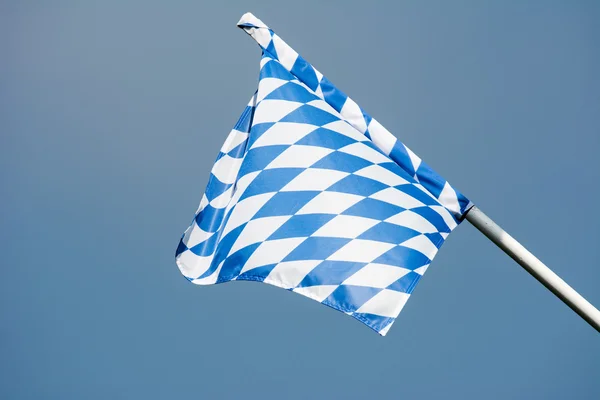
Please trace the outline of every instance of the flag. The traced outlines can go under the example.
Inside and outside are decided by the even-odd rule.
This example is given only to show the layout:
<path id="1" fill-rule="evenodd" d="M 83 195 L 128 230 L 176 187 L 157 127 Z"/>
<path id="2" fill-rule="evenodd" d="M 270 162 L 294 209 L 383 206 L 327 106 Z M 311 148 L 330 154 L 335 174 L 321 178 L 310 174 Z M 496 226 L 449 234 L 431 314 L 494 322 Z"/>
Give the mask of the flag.
<path id="1" fill-rule="evenodd" d="M 365 112 L 256 17 L 248 13 L 237 24 L 258 42 L 262 50 L 258 88 L 225 141 L 211 171 L 206 190 L 191 224 L 182 237 L 176 252 L 176 262 L 182 274 L 192 283 L 203 285 L 239 280 L 263 282 L 298 293 L 354 317 L 382 335 L 386 334 L 447 236 L 462 220 L 471 203 L 379 123 Z"/>

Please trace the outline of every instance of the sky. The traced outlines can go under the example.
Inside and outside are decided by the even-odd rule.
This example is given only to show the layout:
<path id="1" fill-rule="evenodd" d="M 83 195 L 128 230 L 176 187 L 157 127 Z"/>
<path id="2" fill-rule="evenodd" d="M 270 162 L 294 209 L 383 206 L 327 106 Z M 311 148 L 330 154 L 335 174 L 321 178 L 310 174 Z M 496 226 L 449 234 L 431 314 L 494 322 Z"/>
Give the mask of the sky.
<path id="1" fill-rule="evenodd" d="M 235 23 L 243 13 L 251 11 L 457 188 L 596 306 L 600 306 L 599 186 L 600 174 L 600 3 L 596 1 L 267 1 L 0 1 L 0 312 L 0 399 L 240 399 L 410 398 L 415 399 L 600 399 L 600 338 L 598 333 L 465 221 L 450 236 L 385 338 L 349 317 L 301 296 L 264 284 L 243 281 L 199 288 L 183 279 L 174 262 L 175 247 L 194 214 L 221 144 L 257 86 L 260 49 Z"/>

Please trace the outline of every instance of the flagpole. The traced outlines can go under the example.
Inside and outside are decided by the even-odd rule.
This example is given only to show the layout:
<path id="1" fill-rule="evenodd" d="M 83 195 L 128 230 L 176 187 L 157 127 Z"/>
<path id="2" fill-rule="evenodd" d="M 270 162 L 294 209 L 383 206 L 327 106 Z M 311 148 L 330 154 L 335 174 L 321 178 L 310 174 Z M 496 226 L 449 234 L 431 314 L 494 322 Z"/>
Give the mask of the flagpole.
<path id="1" fill-rule="evenodd" d="M 466 214 L 466 219 L 475 227 L 493 242 L 547 288 L 584 319 L 600 333 L 600 311 L 591 304 L 523 246 L 499 226 L 480 210 L 476 207 L 472 207 Z"/>

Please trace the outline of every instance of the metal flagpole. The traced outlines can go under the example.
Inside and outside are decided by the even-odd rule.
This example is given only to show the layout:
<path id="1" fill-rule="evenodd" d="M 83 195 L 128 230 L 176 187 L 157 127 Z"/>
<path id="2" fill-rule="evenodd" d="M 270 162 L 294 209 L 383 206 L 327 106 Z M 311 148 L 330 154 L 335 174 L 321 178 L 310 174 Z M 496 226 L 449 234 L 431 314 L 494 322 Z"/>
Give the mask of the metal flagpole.
<path id="1" fill-rule="evenodd" d="M 535 278 L 544 285 L 599 332 L 600 332 L 600 311 L 597 309 L 537 258 L 480 210 L 476 207 L 472 207 L 466 214 L 466 219 L 519 264 Z"/>

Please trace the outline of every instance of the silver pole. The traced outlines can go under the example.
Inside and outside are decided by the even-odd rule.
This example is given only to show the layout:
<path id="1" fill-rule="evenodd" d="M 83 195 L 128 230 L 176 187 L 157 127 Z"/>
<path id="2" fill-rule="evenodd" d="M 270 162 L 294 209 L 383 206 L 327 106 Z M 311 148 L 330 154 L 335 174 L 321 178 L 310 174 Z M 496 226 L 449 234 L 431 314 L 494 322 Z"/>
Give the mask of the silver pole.
<path id="1" fill-rule="evenodd" d="M 600 311 L 591 304 L 537 258 L 493 221 L 480 210 L 476 207 L 472 207 L 466 215 L 466 219 L 519 264 L 528 272 L 584 319 L 600 333 Z"/>

